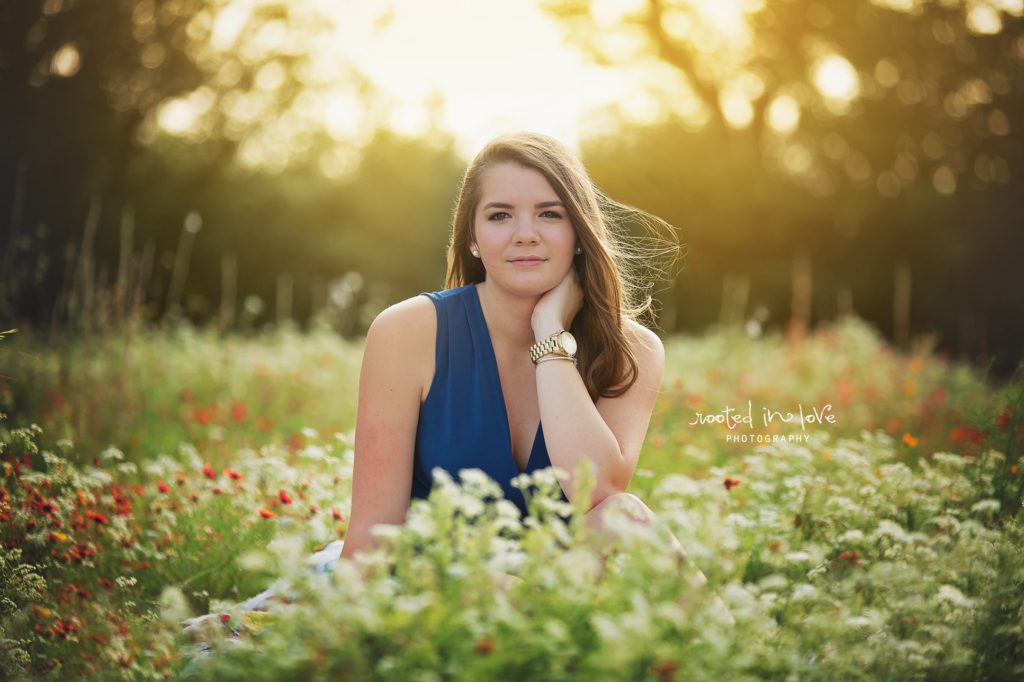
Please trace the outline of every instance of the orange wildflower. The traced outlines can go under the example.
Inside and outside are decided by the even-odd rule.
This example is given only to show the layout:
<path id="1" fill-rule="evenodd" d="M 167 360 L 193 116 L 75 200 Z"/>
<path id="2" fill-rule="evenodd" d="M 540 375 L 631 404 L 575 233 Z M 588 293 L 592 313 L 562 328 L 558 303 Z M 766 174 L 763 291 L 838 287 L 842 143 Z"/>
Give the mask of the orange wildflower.
<path id="1" fill-rule="evenodd" d="M 261 508 L 258 513 L 262 517 L 268 519 L 276 518 L 277 514 L 276 513 L 265 508 Z"/>
<path id="2" fill-rule="evenodd" d="M 904 433 L 902 438 L 902 442 L 909 447 L 916 447 L 920 440 L 909 433 Z"/>
<path id="3" fill-rule="evenodd" d="M 237 424 L 245 421 L 247 414 L 247 409 L 244 403 L 236 402 L 232 405 L 231 410 L 232 417 Z"/>

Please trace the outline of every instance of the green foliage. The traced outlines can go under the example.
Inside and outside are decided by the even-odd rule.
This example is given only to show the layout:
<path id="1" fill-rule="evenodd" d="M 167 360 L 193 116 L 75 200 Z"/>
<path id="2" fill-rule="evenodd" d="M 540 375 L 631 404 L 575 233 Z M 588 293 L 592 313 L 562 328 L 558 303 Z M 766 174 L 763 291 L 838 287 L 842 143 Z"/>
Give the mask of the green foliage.
<path id="1" fill-rule="evenodd" d="M 509 502 L 485 503 L 499 489 L 480 471 L 463 471 L 461 487 L 441 473 L 429 501 L 414 500 L 403 526 L 377 526 L 381 546 L 316 575 L 305 568 L 305 556 L 345 534 L 354 457 L 350 421 L 358 350 L 327 335 L 280 334 L 222 341 L 185 331 L 137 336 L 125 362 L 105 340 L 70 350 L 77 360 L 62 375 L 52 352 L 33 348 L 31 387 L 7 390 L 12 427 L 0 430 L 0 609 L 0 668 L 8 678 L 95 675 L 105 679 L 157 679 L 171 675 L 215 679 L 345 678 L 748 679 L 799 677 L 803 679 L 1002 679 L 1021 675 L 1024 527 L 1020 514 L 1021 384 L 989 387 L 967 368 L 942 362 L 922 347 L 908 357 L 889 350 L 868 327 L 851 320 L 794 344 L 722 333 L 668 341 L 665 385 L 631 489 L 657 513 L 654 526 L 638 526 L 614 515 L 605 521 L 618 542 L 594 547 L 583 521 L 583 507 L 561 503 L 554 469 L 519 478 L 533 516 L 523 524 Z M 808 435 L 806 440 L 776 438 L 760 443 L 724 443 L 725 425 L 690 425 L 694 411 L 713 413 L 742 397 L 780 409 L 832 400 L 837 424 L 754 428 L 749 433 L 769 436 Z M 116 432 L 99 421 L 69 419 L 69 411 L 116 403 L 149 406 L 125 416 Z M 169 452 L 105 440 L 112 433 L 133 433 L 149 444 L 148 430 L 175 445 Z M 244 611 L 238 603 L 274 582 L 280 598 L 265 611 Z M 200 651 L 182 630 L 182 619 L 206 612 L 215 615 L 198 634 L 210 648 Z M 258 413 L 289 430 L 251 428 Z M 687 560 L 672 554 L 668 532 L 682 541 Z M 18 426 L 42 405 L 41 425 Z M 62 379 L 62 410 L 48 402 Z M 242 420 L 231 415 L 236 400 L 249 407 Z M 74 436 L 45 441 L 50 427 Z M 263 387 L 274 400 L 258 402 Z"/>

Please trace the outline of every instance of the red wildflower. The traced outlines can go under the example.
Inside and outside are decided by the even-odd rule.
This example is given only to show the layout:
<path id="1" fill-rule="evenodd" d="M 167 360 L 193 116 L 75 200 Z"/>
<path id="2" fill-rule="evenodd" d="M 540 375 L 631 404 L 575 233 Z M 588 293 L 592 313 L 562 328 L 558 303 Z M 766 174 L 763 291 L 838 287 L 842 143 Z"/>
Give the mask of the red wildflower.
<path id="1" fill-rule="evenodd" d="M 243 475 L 239 472 L 229 468 L 225 468 L 223 473 L 229 478 L 235 480 L 243 480 Z"/>
<path id="2" fill-rule="evenodd" d="M 115 584 L 111 581 L 102 577 L 98 577 L 97 580 L 98 583 L 107 588 L 113 588 Z"/>
<path id="3" fill-rule="evenodd" d="M 677 664 L 672 661 L 666 661 L 655 664 L 652 669 L 660 682 L 675 682 L 677 669 Z"/>
<path id="4" fill-rule="evenodd" d="M 105 525 L 109 523 L 108 518 L 102 514 L 91 510 L 87 510 L 85 514 L 87 518 L 91 519 L 99 525 Z"/>
<path id="5" fill-rule="evenodd" d="M 202 407 L 195 408 L 193 413 L 194 417 L 201 425 L 205 425 L 209 424 L 213 417 L 213 412 L 212 408 Z"/>
<path id="6" fill-rule="evenodd" d="M 345 520 L 344 517 L 336 507 L 332 507 L 331 512 L 334 519 L 339 522 L 343 522 Z"/>
<path id="7" fill-rule="evenodd" d="M 276 513 L 265 508 L 261 508 L 258 513 L 262 517 L 267 519 L 271 519 L 277 516 Z"/>
<path id="8" fill-rule="evenodd" d="M 487 655 L 493 651 L 495 647 L 494 641 L 490 637 L 485 637 L 476 642 L 475 649 L 476 652 L 483 655 Z"/>
<path id="9" fill-rule="evenodd" d="M 215 495 L 219 495 L 223 493 L 223 489 L 219 486 L 214 486 L 211 492 Z"/>
<path id="10" fill-rule="evenodd" d="M 229 622 L 231 618 L 230 614 L 225 613 L 221 613 L 219 618 L 222 623 L 227 623 Z"/>
<path id="11" fill-rule="evenodd" d="M 281 489 L 278 496 L 280 500 L 283 504 L 290 504 L 293 502 L 293 498 L 285 491 Z"/>
<path id="12" fill-rule="evenodd" d="M 838 555 L 840 559 L 846 560 L 853 565 L 858 565 L 860 556 L 858 550 L 854 550 L 850 551 L 846 551 L 842 552 Z"/>
<path id="13" fill-rule="evenodd" d="M 235 402 L 231 408 L 232 417 L 234 421 L 240 423 L 246 420 L 247 414 L 247 408 L 242 402 Z"/>
<path id="14" fill-rule="evenodd" d="M 216 471 L 211 467 L 209 463 L 204 463 L 202 471 L 207 478 L 214 479 L 217 477 Z"/>
<path id="15" fill-rule="evenodd" d="M 1012 406 L 1007 405 L 997 419 L 997 425 L 1000 430 L 1005 431 L 1009 425 L 1012 417 Z"/>
<path id="16" fill-rule="evenodd" d="M 156 485 L 159 492 L 164 494 L 168 494 L 170 489 L 167 483 L 163 480 L 159 480 Z"/>
<path id="17" fill-rule="evenodd" d="M 971 426 L 956 426 L 951 433 L 951 439 L 955 442 L 963 442 L 980 443 L 983 439 L 983 434 L 977 429 Z"/>
<path id="18" fill-rule="evenodd" d="M 728 491 L 740 484 L 740 480 L 733 478 L 727 476 L 723 482 L 725 489 Z"/>

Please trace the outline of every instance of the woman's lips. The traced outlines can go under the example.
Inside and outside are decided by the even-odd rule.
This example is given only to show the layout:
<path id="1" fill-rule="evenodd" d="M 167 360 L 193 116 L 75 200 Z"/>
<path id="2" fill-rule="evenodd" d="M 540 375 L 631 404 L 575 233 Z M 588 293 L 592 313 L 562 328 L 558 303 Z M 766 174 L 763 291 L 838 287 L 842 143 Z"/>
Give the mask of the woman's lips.
<path id="1" fill-rule="evenodd" d="M 510 261 L 513 265 L 520 266 L 536 266 L 547 261 L 544 259 L 523 259 L 517 260 Z"/>

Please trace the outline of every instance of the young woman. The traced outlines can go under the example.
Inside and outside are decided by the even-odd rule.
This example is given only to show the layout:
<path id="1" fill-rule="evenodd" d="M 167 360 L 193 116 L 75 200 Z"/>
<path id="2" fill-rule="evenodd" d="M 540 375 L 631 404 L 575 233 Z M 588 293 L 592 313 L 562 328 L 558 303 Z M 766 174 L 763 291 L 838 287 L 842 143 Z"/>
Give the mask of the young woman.
<path id="1" fill-rule="evenodd" d="M 475 157 L 464 175 L 454 217 L 445 290 L 409 298 L 382 311 L 371 324 L 365 343 L 358 395 L 352 506 L 345 541 L 335 541 L 307 561 L 313 571 L 326 572 L 340 557 L 350 559 L 376 544 L 370 529 L 377 524 L 403 525 L 412 499 L 429 496 L 435 466 L 445 469 L 456 482 L 462 468 L 480 468 L 502 486 L 505 497 L 529 515 L 522 491 L 510 485 L 516 476 L 556 465 L 571 475 L 560 483 L 565 501 L 575 501 L 577 464 L 589 458 L 598 480 L 586 503 L 585 523 L 599 548 L 616 536 L 603 531 L 606 512 L 620 506 L 638 523 L 651 524 L 655 515 L 639 498 L 625 491 L 633 476 L 662 379 L 665 352 L 659 337 L 636 320 L 652 303 L 629 278 L 632 264 L 650 267 L 649 259 L 667 251 L 640 250 L 617 238 L 599 201 L 599 193 L 579 160 L 557 140 L 536 133 L 515 133 L 494 138 Z M 261 610 L 289 588 L 282 582 L 240 605 L 246 610 Z M 681 564 L 688 561 L 679 540 L 670 534 L 670 543 Z M 211 614 L 186 621 L 188 631 L 198 632 Z M 707 584 L 702 572 L 689 565 L 696 586 Z M 716 594 L 712 598 L 725 619 L 733 619 Z"/>
<path id="2" fill-rule="evenodd" d="M 639 498 L 625 491 L 633 475 L 662 379 L 664 352 L 659 336 L 636 321 L 652 301 L 636 302 L 639 290 L 622 266 L 637 255 L 613 233 L 599 202 L 599 193 L 579 160 L 558 141 L 541 134 L 517 133 L 494 138 L 474 157 L 463 178 L 453 221 L 445 289 L 405 300 L 382 311 L 368 328 L 358 394 L 352 509 L 341 557 L 351 558 L 374 544 L 372 525 L 404 523 L 411 499 L 428 497 L 434 467 L 442 467 L 457 481 L 460 468 L 479 467 L 502 486 L 506 498 L 528 514 L 522 492 L 510 484 L 515 476 L 554 465 L 572 474 L 561 484 L 564 500 L 575 501 L 577 464 L 588 458 L 598 480 L 587 502 L 586 524 L 601 541 L 604 516 L 610 508 L 625 506 L 633 519 L 649 523 L 654 514 Z M 677 539 L 671 538 L 674 550 L 685 556 Z"/>

